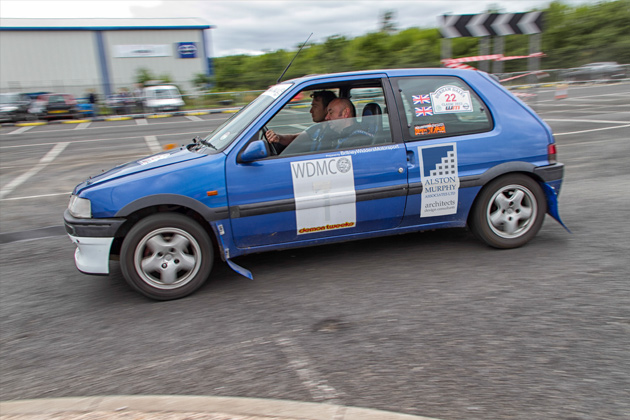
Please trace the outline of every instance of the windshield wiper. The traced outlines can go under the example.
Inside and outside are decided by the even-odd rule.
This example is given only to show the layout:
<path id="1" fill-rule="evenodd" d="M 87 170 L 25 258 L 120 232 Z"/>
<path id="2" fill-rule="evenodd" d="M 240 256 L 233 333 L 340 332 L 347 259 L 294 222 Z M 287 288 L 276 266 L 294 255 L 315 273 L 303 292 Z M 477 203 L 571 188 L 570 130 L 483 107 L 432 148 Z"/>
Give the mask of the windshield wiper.
<path id="1" fill-rule="evenodd" d="M 215 150 L 218 150 L 214 145 L 198 136 L 197 136 L 193 138 L 193 142 L 196 144 L 203 144 L 204 146 L 208 146 Z"/>

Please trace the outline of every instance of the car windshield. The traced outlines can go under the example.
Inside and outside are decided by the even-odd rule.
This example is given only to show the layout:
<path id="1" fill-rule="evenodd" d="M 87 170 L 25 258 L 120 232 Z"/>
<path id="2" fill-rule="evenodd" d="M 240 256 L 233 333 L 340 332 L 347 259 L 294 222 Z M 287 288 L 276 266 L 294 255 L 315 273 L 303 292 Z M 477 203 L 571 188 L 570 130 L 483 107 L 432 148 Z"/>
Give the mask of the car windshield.
<path id="1" fill-rule="evenodd" d="M 174 89 L 163 89 L 159 90 L 155 90 L 155 97 L 159 99 L 166 99 L 177 98 L 178 95 L 176 94 Z"/>
<path id="2" fill-rule="evenodd" d="M 291 83 L 283 83 L 271 87 L 242 109 L 232 117 L 207 136 L 202 142 L 208 144 L 217 150 L 221 150 L 232 142 L 259 114 L 292 85 Z"/>
<path id="3" fill-rule="evenodd" d="M 5 104 L 13 103 L 17 101 L 18 101 L 18 96 L 14 94 L 1 94 L 0 97 L 0 103 Z"/>

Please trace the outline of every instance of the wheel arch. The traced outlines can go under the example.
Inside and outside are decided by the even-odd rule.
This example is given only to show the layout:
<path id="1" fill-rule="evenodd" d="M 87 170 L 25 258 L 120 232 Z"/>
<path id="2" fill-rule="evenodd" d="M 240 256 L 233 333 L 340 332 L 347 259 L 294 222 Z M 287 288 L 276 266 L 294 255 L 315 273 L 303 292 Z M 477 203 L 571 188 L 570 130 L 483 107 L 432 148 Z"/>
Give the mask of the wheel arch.
<path id="1" fill-rule="evenodd" d="M 527 162 L 508 162 L 493 167 L 479 176 L 472 179 L 466 179 L 461 183 L 460 187 L 472 187 L 479 186 L 480 188 L 475 197 L 469 209 L 467 217 L 467 224 L 469 224 L 472 213 L 472 210 L 477 204 L 482 191 L 494 180 L 503 176 L 515 174 L 524 174 L 540 184 L 544 184 L 544 181 L 540 175 L 535 172 L 536 166 Z"/>
<path id="2" fill-rule="evenodd" d="M 227 217 L 227 210 L 209 208 L 202 203 L 189 197 L 175 194 L 160 194 L 141 198 L 130 203 L 125 206 L 117 212 L 116 217 L 125 218 L 126 220 L 119 228 L 115 236 L 110 252 L 111 255 L 119 255 L 121 246 L 125 237 L 134 225 L 144 218 L 153 214 L 170 212 L 177 213 L 187 216 L 199 223 L 207 232 L 213 243 L 215 251 L 220 249 L 216 235 L 211 226 L 210 222 Z"/>

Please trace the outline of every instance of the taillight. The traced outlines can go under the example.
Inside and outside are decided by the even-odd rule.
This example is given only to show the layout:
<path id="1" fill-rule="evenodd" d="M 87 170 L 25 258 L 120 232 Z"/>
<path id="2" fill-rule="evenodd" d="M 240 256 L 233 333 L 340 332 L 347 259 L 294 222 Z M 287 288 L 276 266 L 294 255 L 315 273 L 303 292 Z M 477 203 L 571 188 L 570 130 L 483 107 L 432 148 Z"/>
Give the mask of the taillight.
<path id="1" fill-rule="evenodd" d="M 557 153 L 556 144 L 552 143 L 548 145 L 548 160 L 550 164 L 554 164 L 558 162 L 556 158 Z"/>

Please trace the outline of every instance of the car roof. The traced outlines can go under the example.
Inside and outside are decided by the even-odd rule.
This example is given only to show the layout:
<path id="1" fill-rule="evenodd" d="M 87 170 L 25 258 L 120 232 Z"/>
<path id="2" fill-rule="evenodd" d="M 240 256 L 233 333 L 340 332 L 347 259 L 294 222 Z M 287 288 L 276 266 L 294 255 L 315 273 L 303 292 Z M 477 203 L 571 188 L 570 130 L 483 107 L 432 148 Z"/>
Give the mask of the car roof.
<path id="1" fill-rule="evenodd" d="M 309 81 L 324 80 L 328 78 L 337 77 L 368 76 L 372 75 L 376 76 L 383 75 L 390 77 L 420 76 L 425 75 L 452 76 L 469 77 L 473 74 L 481 72 L 474 70 L 469 70 L 442 68 L 408 68 L 406 69 L 383 69 L 358 71 L 307 75 L 302 77 L 286 80 L 286 82 L 292 82 L 299 83 Z"/>

